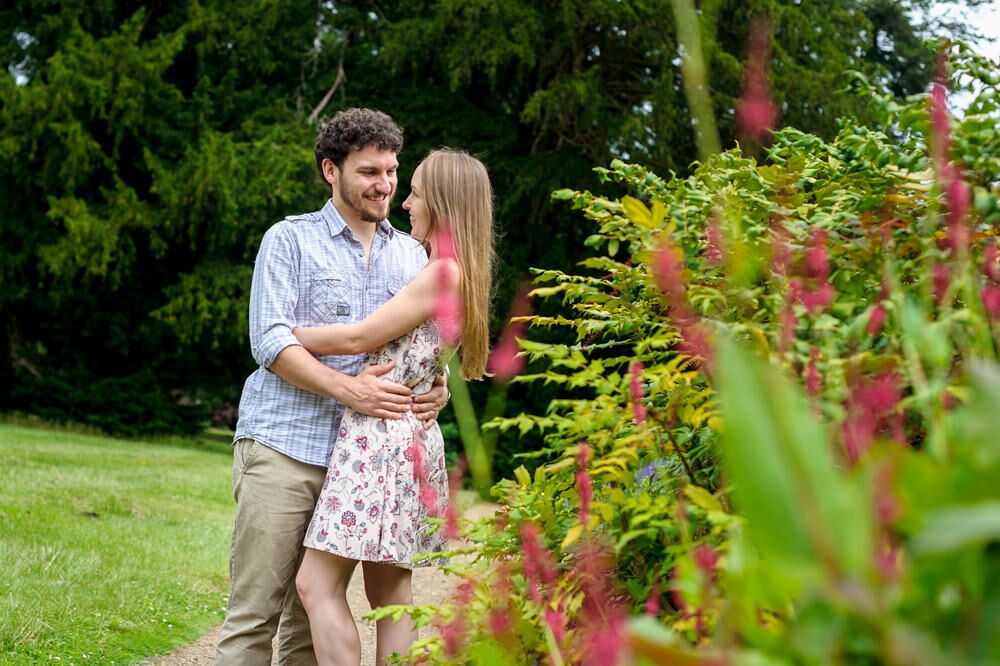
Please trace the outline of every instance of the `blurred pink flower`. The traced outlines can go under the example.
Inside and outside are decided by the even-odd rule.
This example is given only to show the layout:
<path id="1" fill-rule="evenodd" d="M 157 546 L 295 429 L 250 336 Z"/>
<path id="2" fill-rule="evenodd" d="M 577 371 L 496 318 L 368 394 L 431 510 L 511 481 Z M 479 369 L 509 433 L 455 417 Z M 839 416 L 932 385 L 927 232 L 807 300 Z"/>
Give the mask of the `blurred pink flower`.
<path id="1" fill-rule="evenodd" d="M 719 555 L 716 550 L 704 543 L 700 543 L 694 550 L 692 554 L 693 559 L 698 568 L 707 576 L 712 577 L 715 575 L 718 561 L 719 561 Z"/>
<path id="2" fill-rule="evenodd" d="M 557 642 L 561 642 L 565 636 L 566 626 L 566 618 L 561 609 L 554 609 L 551 607 L 546 607 L 544 614 L 544 618 L 547 624 L 550 628 Z"/>
<path id="3" fill-rule="evenodd" d="M 488 617 L 489 625 L 491 633 L 495 638 L 500 639 L 505 638 L 510 632 L 512 627 L 509 610 L 495 609 L 490 610 Z"/>
<path id="4" fill-rule="evenodd" d="M 797 318 L 794 312 L 793 305 L 794 300 L 790 292 L 786 300 L 786 303 L 781 315 L 781 331 L 780 350 L 784 352 L 789 350 L 794 339 L 797 322 Z"/>
<path id="5" fill-rule="evenodd" d="M 949 286 L 950 280 L 949 272 L 946 266 L 940 264 L 936 264 L 933 269 L 933 276 L 934 294 L 936 301 L 940 304 L 942 304 Z"/>
<path id="6" fill-rule="evenodd" d="M 654 585 L 644 605 L 645 612 L 649 615 L 654 616 L 658 615 L 660 608 L 660 591 L 658 585 Z"/>
<path id="7" fill-rule="evenodd" d="M 427 510 L 429 514 L 435 517 L 439 516 L 438 496 L 433 486 L 429 481 L 427 474 L 427 465 L 424 461 L 424 447 L 420 441 L 418 432 L 414 432 L 411 447 L 413 462 L 413 472 L 415 480 L 420 486 L 419 495 L 421 503 Z"/>
<path id="8" fill-rule="evenodd" d="M 771 98 L 771 93 L 768 78 L 770 55 L 770 26 L 766 21 L 758 20 L 751 27 L 747 59 L 744 91 L 736 106 L 735 112 L 736 122 L 745 135 L 758 144 L 763 144 L 768 138 L 770 130 L 775 126 L 777 119 L 777 109 Z"/>
<path id="9" fill-rule="evenodd" d="M 807 274 L 811 277 L 815 278 L 819 283 L 825 283 L 828 278 L 830 273 L 829 262 L 829 256 L 826 244 L 826 231 L 821 228 L 817 228 L 813 234 L 810 248 L 806 254 L 806 260 Z"/>
<path id="10" fill-rule="evenodd" d="M 988 284 L 982 290 L 982 296 L 983 302 L 987 315 L 992 321 L 996 321 L 1000 320 L 1000 285 L 994 284 Z"/>
<path id="11" fill-rule="evenodd" d="M 886 316 L 885 307 L 881 301 L 872 311 L 870 315 L 866 330 L 869 335 L 874 337 L 880 332 L 884 324 Z"/>
<path id="12" fill-rule="evenodd" d="M 643 393 L 641 379 L 641 374 L 644 368 L 642 362 L 636 361 L 631 364 L 631 380 L 630 385 L 634 419 L 639 426 L 647 419 L 647 412 L 645 407 L 642 403 Z"/>
<path id="13" fill-rule="evenodd" d="M 826 308 L 832 300 L 834 295 L 834 289 L 830 283 L 826 282 L 819 286 L 816 291 L 810 291 L 804 290 L 799 293 L 799 302 L 806 307 L 809 312 L 813 314 Z"/>
<path id="14" fill-rule="evenodd" d="M 462 331 L 462 305 L 459 290 L 451 288 L 448 266 L 441 264 L 438 271 L 438 293 L 432 317 L 437 321 L 442 339 L 450 346 L 454 346 L 459 343 Z M 432 238 L 432 244 L 438 259 L 457 258 L 452 237 L 446 228 L 442 227 Z"/>
<path id="15" fill-rule="evenodd" d="M 464 616 L 460 614 L 451 621 L 442 625 L 440 629 L 440 633 L 443 641 L 445 654 L 449 657 L 454 658 L 460 654 L 462 645 L 466 636 L 466 627 Z"/>
<path id="16" fill-rule="evenodd" d="M 808 395 L 815 397 L 820 393 L 820 378 L 817 367 L 817 362 L 819 355 L 818 349 L 813 348 L 810 353 L 810 359 L 806 367 L 805 376 L 805 387 Z"/>
<path id="17" fill-rule="evenodd" d="M 934 158 L 940 162 L 947 161 L 947 154 L 949 149 L 950 139 L 949 116 L 947 108 L 947 93 L 945 85 L 947 77 L 943 57 L 938 63 L 930 98 L 932 129 L 932 142 L 931 151 Z"/>
<path id="18" fill-rule="evenodd" d="M 961 248 L 969 247 L 970 234 L 966 220 L 969 211 L 971 195 L 970 189 L 964 180 L 960 171 L 952 165 L 947 165 L 940 176 L 943 180 L 942 186 L 944 191 L 948 209 L 947 215 L 950 247 L 956 252 Z"/>
<path id="19" fill-rule="evenodd" d="M 667 299 L 668 303 L 673 306 L 682 304 L 686 306 L 686 277 L 676 249 L 669 241 L 664 241 L 654 260 L 653 267 L 653 274 L 658 286 Z"/>
<path id="20" fill-rule="evenodd" d="M 896 412 L 896 407 L 903 396 L 899 378 L 894 372 L 888 371 L 872 379 L 862 379 L 848 382 L 850 391 L 846 407 L 847 414 L 842 427 L 848 463 L 854 464 L 870 447 L 872 442 L 880 429 L 892 427 L 894 439 L 900 444 L 906 444 L 902 426 L 902 415 Z"/>
<path id="21" fill-rule="evenodd" d="M 592 631 L 586 644 L 582 662 L 586 666 L 616 666 L 620 663 L 628 648 L 627 631 L 627 616 L 621 608 L 612 608 L 602 623 Z"/>
<path id="22" fill-rule="evenodd" d="M 721 231 L 718 221 L 713 221 L 707 229 L 706 238 L 707 245 L 706 256 L 711 263 L 717 264 L 721 264 L 723 259 L 722 250 Z"/>
<path id="23" fill-rule="evenodd" d="M 681 335 L 681 340 L 678 345 L 679 350 L 695 358 L 696 362 L 704 369 L 710 371 L 714 365 L 714 349 L 704 331 L 704 324 L 693 317 L 685 320 L 677 319 Z"/>
<path id="24" fill-rule="evenodd" d="M 529 595 L 536 604 L 542 605 L 541 585 L 551 586 L 556 582 L 558 571 L 548 551 L 541 541 L 541 534 L 538 526 L 530 522 L 526 522 L 521 524 L 522 554 L 522 563 L 524 575 L 529 587 Z"/>
<path id="25" fill-rule="evenodd" d="M 526 338 L 526 329 L 525 322 L 512 320 L 528 316 L 531 310 L 527 286 L 522 286 L 512 302 L 508 326 L 504 330 L 488 361 L 488 370 L 497 380 L 508 381 L 523 372 L 526 362 L 524 357 L 519 355 L 520 349 L 517 343 L 517 338 Z"/>
<path id="26" fill-rule="evenodd" d="M 938 184 L 944 196 L 947 211 L 948 243 L 951 249 L 955 252 L 968 247 L 970 237 L 966 220 L 970 204 L 970 190 L 963 177 L 960 169 L 950 162 L 948 154 L 950 146 L 950 121 L 947 106 L 947 100 L 945 59 L 943 54 L 938 63 L 930 98 L 931 132 L 930 142 L 932 155 L 937 173 Z"/>

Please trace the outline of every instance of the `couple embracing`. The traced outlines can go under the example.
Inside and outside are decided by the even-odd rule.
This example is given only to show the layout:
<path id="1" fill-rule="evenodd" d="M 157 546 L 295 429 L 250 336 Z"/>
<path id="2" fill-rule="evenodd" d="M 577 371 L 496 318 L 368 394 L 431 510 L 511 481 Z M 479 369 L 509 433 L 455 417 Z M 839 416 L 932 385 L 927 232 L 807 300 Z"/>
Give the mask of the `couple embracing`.
<path id="1" fill-rule="evenodd" d="M 483 377 L 488 353 L 487 319 L 493 262 L 492 192 L 485 166 L 467 153 L 449 150 L 432 151 L 415 170 L 404 208 L 410 215 L 412 236 L 394 229 L 386 218 L 397 186 L 398 155 L 404 146 L 402 132 L 387 114 L 369 109 L 350 109 L 339 113 L 321 128 L 314 151 L 320 175 L 331 188 L 331 197 L 320 211 L 284 219 L 269 229 L 262 240 L 253 275 L 249 323 L 252 352 L 260 367 L 245 382 L 234 441 L 233 489 L 237 507 L 230 562 L 232 587 L 215 663 L 223 666 L 271 664 L 271 642 L 277 631 L 279 664 L 360 664 L 360 639 L 345 594 L 357 562 L 362 562 L 367 596 L 373 607 L 412 603 L 411 570 L 414 554 L 444 551 L 444 539 L 427 525 L 428 510 L 420 498 L 426 484 L 443 505 L 448 492 L 442 435 L 435 419 L 448 400 L 442 365 L 442 328 L 457 327 L 462 376 L 470 380 Z M 393 652 L 405 654 L 417 633 L 406 615 L 396 623 L 387 618 L 377 623 L 377 659 L 380 664 Z M 442 297 L 461 304 L 461 322 L 436 322 L 432 316 Z"/>

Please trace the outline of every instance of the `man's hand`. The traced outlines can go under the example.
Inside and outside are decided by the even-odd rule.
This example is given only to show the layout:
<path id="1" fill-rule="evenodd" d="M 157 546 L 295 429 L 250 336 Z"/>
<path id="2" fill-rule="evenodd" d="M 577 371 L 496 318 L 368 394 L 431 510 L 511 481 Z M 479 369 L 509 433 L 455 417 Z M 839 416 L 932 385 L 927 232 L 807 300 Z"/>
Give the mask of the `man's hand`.
<path id="1" fill-rule="evenodd" d="M 438 375 L 435 379 L 432 389 L 426 393 L 418 395 L 413 398 L 412 412 L 423 424 L 425 429 L 430 429 L 434 424 L 439 414 L 450 398 L 450 394 L 447 389 L 445 375 Z"/>
<path id="2" fill-rule="evenodd" d="M 382 381 L 379 377 L 392 370 L 393 362 L 370 367 L 346 381 L 344 395 L 339 397 L 340 401 L 358 412 L 379 418 L 398 419 L 409 409 L 411 401 L 411 390 L 407 386 L 391 382 Z"/>

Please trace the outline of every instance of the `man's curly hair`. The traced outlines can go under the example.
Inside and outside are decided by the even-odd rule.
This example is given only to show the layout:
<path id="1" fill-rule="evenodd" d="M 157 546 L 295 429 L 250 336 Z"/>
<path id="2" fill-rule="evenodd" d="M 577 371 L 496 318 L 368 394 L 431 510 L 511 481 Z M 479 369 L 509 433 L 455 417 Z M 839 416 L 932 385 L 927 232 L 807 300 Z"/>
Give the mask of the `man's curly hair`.
<path id="1" fill-rule="evenodd" d="M 315 149 L 316 164 L 321 178 L 326 182 L 322 167 L 323 159 L 330 159 L 339 169 L 351 151 L 361 150 L 372 144 L 381 150 L 389 150 L 397 154 L 401 152 L 403 147 L 403 134 L 401 129 L 385 112 L 364 108 L 350 108 L 339 112 L 322 125 L 316 140 Z"/>

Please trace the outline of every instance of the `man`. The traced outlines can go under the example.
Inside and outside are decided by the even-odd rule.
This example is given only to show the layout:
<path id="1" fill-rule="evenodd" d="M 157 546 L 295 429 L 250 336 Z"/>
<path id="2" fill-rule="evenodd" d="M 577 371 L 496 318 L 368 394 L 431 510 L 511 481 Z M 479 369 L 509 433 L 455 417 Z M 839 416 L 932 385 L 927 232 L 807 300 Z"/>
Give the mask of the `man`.
<path id="1" fill-rule="evenodd" d="M 315 151 L 319 173 L 331 187 L 332 197 L 320 211 L 287 218 L 270 228 L 262 240 L 253 275 L 250 310 L 251 350 L 260 367 L 248 377 L 243 390 L 234 442 L 233 487 L 237 505 L 230 564 L 232 589 L 217 651 L 217 666 L 271 664 L 271 644 L 281 617 L 278 654 L 280 664 L 315 664 L 308 620 L 293 586 L 302 551 L 302 541 L 323 482 L 345 404 L 372 417 L 398 418 L 409 408 L 424 422 L 434 421 L 448 396 L 440 381 L 428 395 L 412 396 L 406 386 L 381 380 L 392 364 L 361 370 L 361 356 L 311 356 L 291 333 L 293 328 L 360 321 L 383 303 L 425 266 L 427 258 L 423 247 L 411 237 L 393 229 L 386 218 L 397 184 L 397 155 L 403 147 L 402 132 L 387 114 L 367 109 L 348 109 L 337 114 L 318 134 Z"/>

